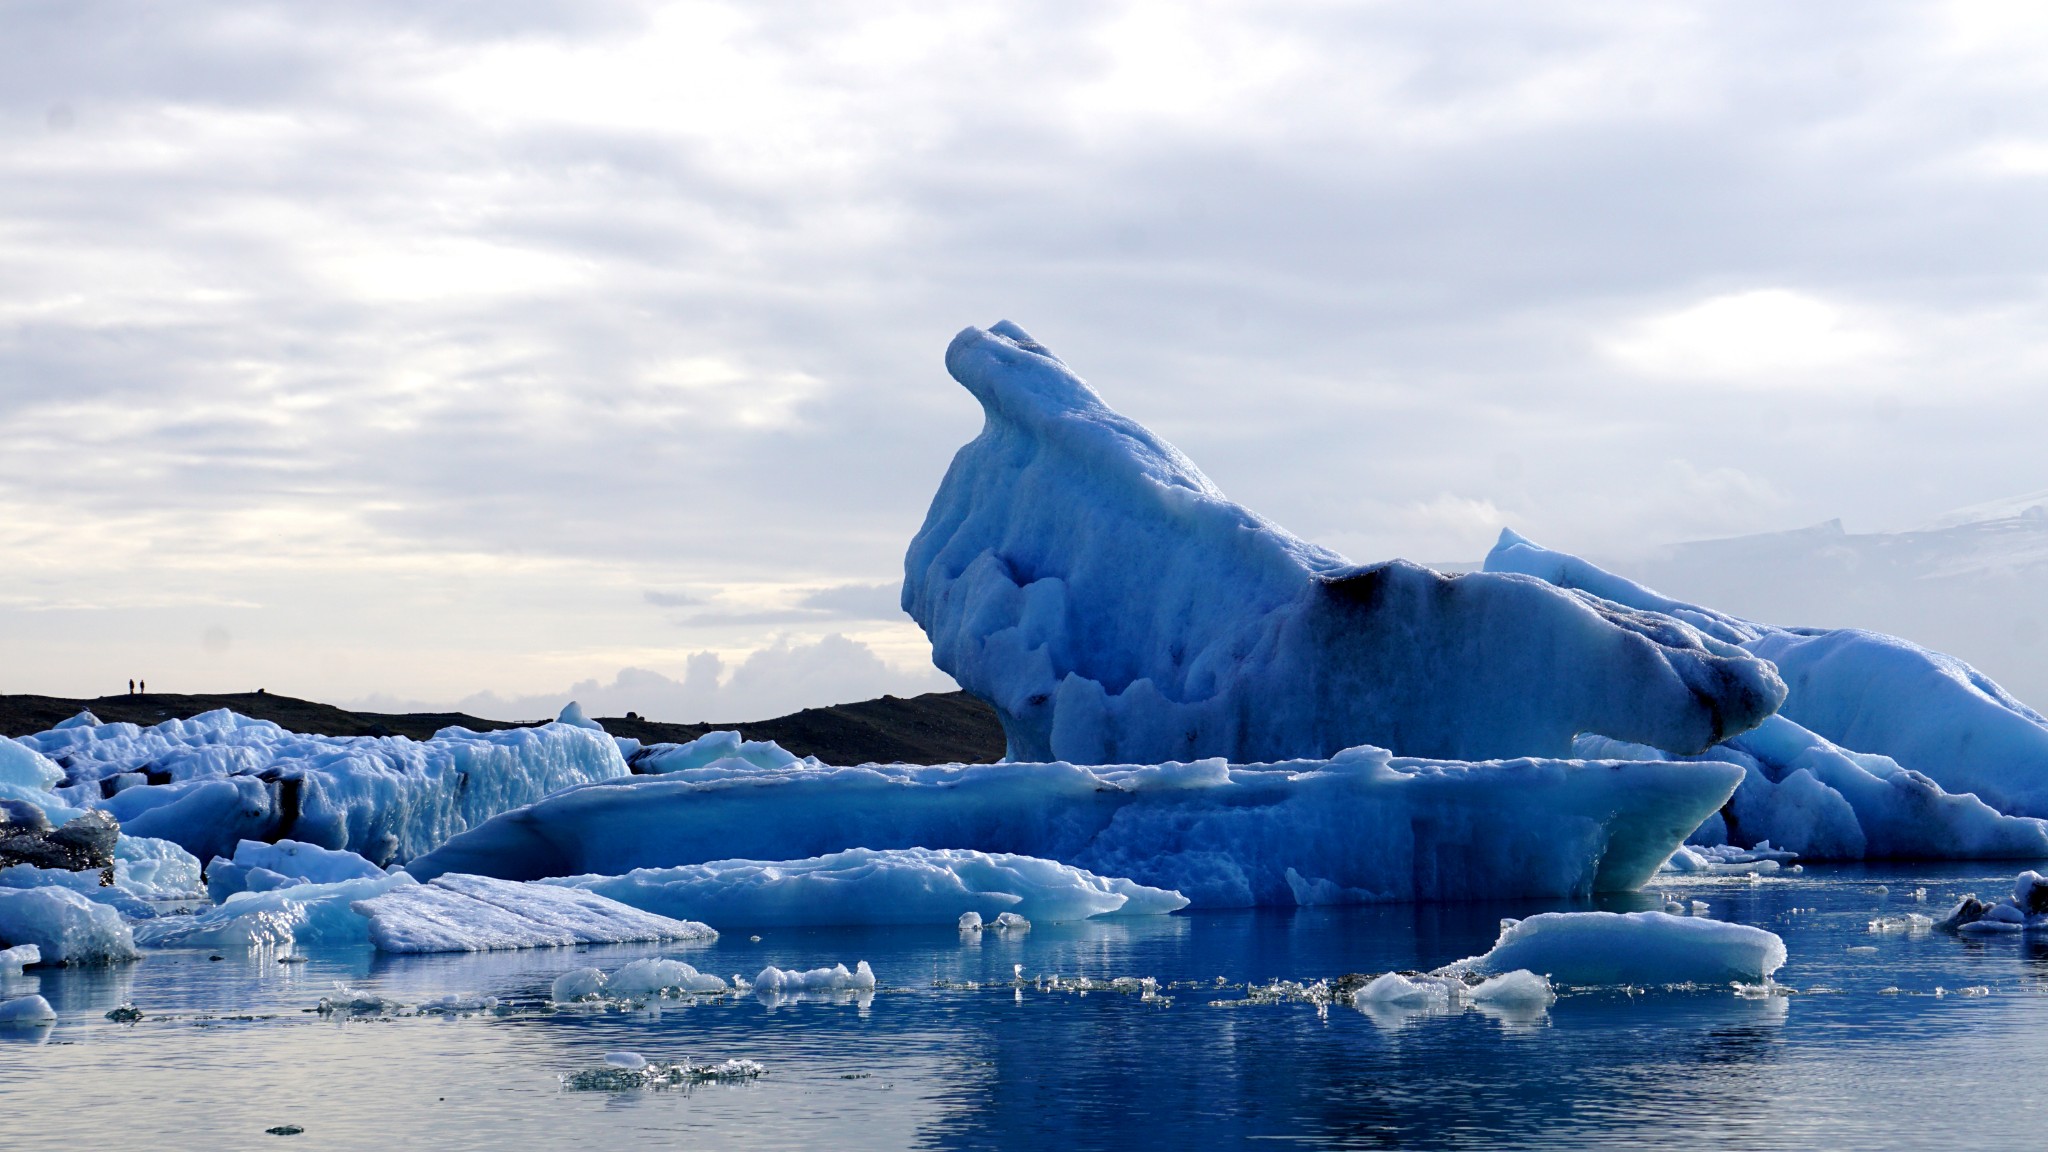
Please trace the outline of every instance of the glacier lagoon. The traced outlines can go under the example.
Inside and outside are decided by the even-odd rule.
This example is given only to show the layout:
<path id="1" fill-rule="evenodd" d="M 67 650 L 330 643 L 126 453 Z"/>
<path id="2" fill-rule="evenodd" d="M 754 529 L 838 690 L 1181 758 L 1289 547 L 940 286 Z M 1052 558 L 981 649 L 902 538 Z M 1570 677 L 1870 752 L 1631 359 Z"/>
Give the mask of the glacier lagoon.
<path id="1" fill-rule="evenodd" d="M 1530 902 L 1202 911 L 964 935 L 951 928 L 767 929 L 701 942 L 416 957 L 307 946 L 305 963 L 280 963 L 279 954 L 157 950 L 139 965 L 37 970 L 0 981 L 5 996 L 42 994 L 58 1011 L 55 1027 L 0 1030 L 0 1124 L 61 1132 L 67 1146 L 205 1148 L 276 1147 L 269 1128 L 302 1127 L 285 1147 L 600 1147 L 653 1142 L 708 1147 L 925 1148 L 1215 1146 L 1562 1148 L 1699 1145 L 1752 1148 L 2020 1146 L 2048 1117 L 2018 1071 L 2048 1056 L 2048 939 L 1959 937 L 1901 924 L 1910 913 L 1937 917 L 1965 891 L 1993 898 L 2012 887 L 2011 865 L 1810 864 L 1803 874 L 1759 878 L 1662 874 L 1640 894 L 1603 897 L 1597 907 L 1623 911 L 1701 900 L 1712 917 L 1775 931 L 1791 953 L 1775 994 L 1743 995 L 1733 988 L 1565 990 L 1548 1006 L 1413 1010 L 1259 997 L 1247 987 L 1432 967 L 1485 952 L 1504 917 L 1593 905 Z M 881 980 L 875 992 L 773 1000 L 750 995 L 658 1002 L 658 1012 L 549 1004 L 554 978 L 587 965 L 610 971 L 647 956 L 672 956 L 714 974 L 868 961 Z M 563 1084 L 624 1051 L 656 1061 L 758 1060 L 767 1073 L 750 1081 L 592 1091 Z M 323 1015 L 313 1010 L 339 983 L 398 1004 L 496 996 L 495 1009 L 409 1015 Z M 1071 988 L 1120 977 L 1153 977 L 1155 991 Z M 144 1016 L 124 1024 L 104 1014 L 131 1002 Z"/>

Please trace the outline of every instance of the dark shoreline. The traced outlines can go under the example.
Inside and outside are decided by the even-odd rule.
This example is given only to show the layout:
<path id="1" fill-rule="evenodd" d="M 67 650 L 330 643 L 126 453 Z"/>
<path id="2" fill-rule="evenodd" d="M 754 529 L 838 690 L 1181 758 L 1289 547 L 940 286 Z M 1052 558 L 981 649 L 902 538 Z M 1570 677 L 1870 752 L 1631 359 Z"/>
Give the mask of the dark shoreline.
<path id="1" fill-rule="evenodd" d="M 988 762 L 1002 758 L 1006 743 L 993 709 L 963 691 L 877 699 L 803 710 L 786 716 L 747 723 L 677 724 L 619 717 L 595 718 L 612 734 L 648 743 L 689 741 L 715 730 L 738 730 L 748 739 L 773 740 L 796 755 L 815 756 L 826 763 L 901 762 L 913 763 Z M 442 728 L 456 724 L 477 731 L 496 731 L 548 722 L 552 717 L 522 723 L 489 720 L 460 713 L 393 714 L 349 711 L 330 705 L 270 693 L 142 694 L 73 699 L 31 695 L 0 695 L 0 736 L 15 737 L 45 730 L 87 709 L 104 721 L 149 725 L 224 708 L 298 732 L 340 736 L 404 736 L 423 740 Z"/>

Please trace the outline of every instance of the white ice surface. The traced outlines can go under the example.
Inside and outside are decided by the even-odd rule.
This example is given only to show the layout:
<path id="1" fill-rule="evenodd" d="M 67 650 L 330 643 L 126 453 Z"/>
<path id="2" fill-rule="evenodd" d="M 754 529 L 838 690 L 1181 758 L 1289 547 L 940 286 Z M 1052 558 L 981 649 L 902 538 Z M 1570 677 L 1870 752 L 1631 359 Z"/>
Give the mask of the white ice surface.
<path id="1" fill-rule="evenodd" d="M 332 737 L 292 733 L 271 723 L 220 710 L 144 728 L 124 723 L 63 727 L 20 739 L 19 746 L 65 761 L 74 783 L 54 795 L 71 806 L 102 808 L 115 816 L 128 834 L 170 839 L 204 860 L 233 853 L 237 841 L 286 838 L 353 851 L 380 863 L 407 860 L 498 812 L 538 799 L 565 786 L 628 774 L 616 744 L 601 732 L 558 723 L 485 734 L 452 727 L 423 742 L 397 737 Z"/>
<path id="2" fill-rule="evenodd" d="M 645 774 L 658 774 L 699 769 L 730 758 L 760 768 L 783 768 L 800 764 L 819 765 L 815 759 L 797 757 L 772 741 L 745 741 L 738 731 L 712 731 L 695 740 L 683 743 L 658 743 L 641 747 L 628 756 L 632 771 Z"/>
<path id="3" fill-rule="evenodd" d="M 1007 911 L 1049 921 L 1078 920 L 1096 916 L 1163 914 L 1188 905 L 1182 895 L 1032 857 L 961 850 L 857 848 L 821 857 L 780 862 L 729 860 L 659 869 L 638 869 L 620 876 L 584 875 L 544 881 L 589 890 L 647 911 L 726 926 L 752 926 L 956 923 L 965 911 L 990 920 Z"/>
<path id="4" fill-rule="evenodd" d="M 13 977 L 22 975 L 24 968 L 41 962 L 40 947 L 34 944 L 20 944 L 0 950 L 0 976 Z"/>
<path id="5" fill-rule="evenodd" d="M 352 907 L 353 903 L 417 882 L 403 873 L 387 876 L 378 876 L 230 894 L 223 903 L 190 916 L 160 918 L 136 926 L 137 942 L 146 947 L 248 951 L 262 948 L 291 949 L 304 946 L 357 947 L 369 942 L 369 921 Z"/>
<path id="6" fill-rule="evenodd" d="M 1787 961 L 1784 942 L 1772 932 L 1751 926 L 1657 912 L 1618 913 L 1575 912 L 1541 914 L 1520 920 L 1504 920 L 1499 939 L 1488 953 L 1452 964 L 1442 971 L 1505 974 L 1521 968 L 1567 985 L 1638 985 L 1758 983 L 1766 980 Z"/>
<path id="7" fill-rule="evenodd" d="M 469 875 L 442 875 L 429 884 L 395 886 L 380 895 L 356 901 L 350 907 L 369 919 L 368 936 L 380 951 L 399 953 L 458 952 L 625 942 L 712 939 L 718 934 L 706 925 L 654 915 L 589 892 L 556 886 L 520 883 Z"/>
<path id="8" fill-rule="evenodd" d="M 1899 638 L 1853 629 L 1779 628 L 1673 600 L 1571 555 L 1542 548 L 1511 532 L 1505 532 L 1486 560 L 1487 570 L 1530 575 L 1632 607 L 1664 613 L 1772 662 L 1787 686 L 1780 725 L 1729 741 L 1727 747 L 1787 763 L 1803 757 L 1814 784 L 1795 782 L 1787 819 L 1809 825 L 1814 855 L 2001 856 L 2042 855 L 2026 845 L 2042 833 L 2005 824 L 1941 797 L 1972 793 L 1994 813 L 2048 818 L 2048 721 L 1966 663 Z M 1788 734 L 1785 724 L 1795 725 L 1828 746 Z M 1790 829 L 1772 838 L 1791 844 Z"/>
<path id="9" fill-rule="evenodd" d="M 1043 858 L 1185 895 L 1197 906 L 1292 905 L 1306 883 L 1322 903 L 1567 896 L 1640 887 L 1704 817 L 1718 809 L 1743 776 L 1735 765 L 1525 760 L 1475 765 L 1391 759 L 1378 749 L 1356 749 L 1329 760 L 1233 767 L 1217 762 L 1088 768 L 1063 764 L 753 768 L 726 761 L 706 768 L 574 788 L 475 828 L 408 866 L 421 878 L 456 872 L 524 879 L 628 872 L 725 860 L 800 860 L 854 849 L 963 849 Z"/>
<path id="10" fill-rule="evenodd" d="M 87 965 L 119 963 L 139 959 L 131 929 L 116 910 L 65 887 L 46 886 L 16 889 L 0 888 L 0 948 L 30 943 L 38 947 L 42 962 Z"/>
<path id="11" fill-rule="evenodd" d="M 946 352 L 948 371 L 982 403 L 984 430 L 957 454 L 906 557 L 902 605 L 930 636 L 937 665 L 999 712 L 1012 760 L 1102 763 L 1183 761 L 1218 755 L 1241 762 L 1324 756 L 1368 742 L 1413 757 L 1565 756 L 1575 734 L 1588 731 L 1694 753 L 1769 716 L 1785 692 L 1769 664 L 1685 624 L 1515 576 L 1475 574 L 1452 578 L 1400 560 L 1363 568 L 1293 536 L 1227 499 L 1181 452 L 1108 406 L 1058 359 L 1013 324 L 961 331 Z"/>

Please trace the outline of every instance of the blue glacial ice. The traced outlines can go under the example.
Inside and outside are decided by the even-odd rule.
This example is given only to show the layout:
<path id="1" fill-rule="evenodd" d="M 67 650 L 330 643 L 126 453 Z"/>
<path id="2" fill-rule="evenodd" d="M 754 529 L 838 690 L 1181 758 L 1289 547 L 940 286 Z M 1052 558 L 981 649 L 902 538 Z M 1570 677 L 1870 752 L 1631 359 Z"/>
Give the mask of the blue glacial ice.
<path id="1" fill-rule="evenodd" d="M 1084 767 L 1067 763 L 764 768 L 731 759 L 697 769 L 570 788 L 463 833 L 407 866 L 422 879 L 454 871 L 522 880 L 660 869 L 725 860 L 800 860 L 855 849 L 962 849 L 1042 858 L 1186 896 L 1199 907 L 1586 895 L 1641 886 L 1700 822 L 1720 808 L 1744 775 L 1737 765 L 1523 760 L 1475 764 L 1396 759 L 1377 749 L 1354 749 L 1330 759 L 1232 767 L 1219 760 L 1157 765 Z"/>
<path id="2" fill-rule="evenodd" d="M 238 841 L 288 839 L 356 852 L 381 865 L 413 858 L 458 831 L 568 785 L 626 775 L 628 770 L 615 742 L 600 731 L 560 723 L 488 733 L 449 728 L 424 742 L 398 737 L 332 737 L 292 733 L 275 724 L 220 710 L 144 728 L 124 723 L 72 723 L 11 743 L 57 765 L 65 783 L 38 793 L 45 803 L 110 812 L 128 835 L 169 839 L 201 859 L 232 854 Z M 39 768 L 9 768 L 7 780 Z"/>
<path id="3" fill-rule="evenodd" d="M 986 425 L 956 456 L 906 557 L 902 605 L 930 636 L 936 664 L 999 711 L 1013 760 L 1101 763 L 1186 761 L 1215 755 L 1244 763 L 1329 755 L 1367 743 L 1406 755 L 1462 759 L 1568 755 L 1573 737 L 1586 732 L 1695 753 L 1770 716 L 1785 692 L 1768 663 L 1682 622 L 1512 575 L 1449 576 L 1399 560 L 1364 567 L 1298 539 L 1229 500 L 1179 451 L 1109 406 L 1062 362 L 1012 324 L 962 331 L 947 350 L 947 368 L 983 405 Z"/>
<path id="4" fill-rule="evenodd" d="M 1767 840 L 1811 858 L 2042 858 L 2048 853 L 2048 750 L 2048 722 L 1965 663 L 1896 638 L 1862 631 L 1778 628 L 1670 599 L 1573 556 L 1540 547 L 1506 531 L 1485 561 L 1488 569 L 1526 574 L 1640 609 L 1664 613 L 1773 662 L 1789 688 L 1781 713 L 1752 730 L 1732 737 L 1704 755 L 1743 765 L 1749 772 L 1717 832 L 1743 844 Z M 1575 746 L 1581 755 L 1664 755 L 1655 748 L 1582 737 Z"/>
<path id="5" fill-rule="evenodd" d="M 643 910 L 725 926 L 904 924 L 958 924 L 963 914 L 994 921 L 1005 912 L 1036 920 L 1065 921 L 1101 916 L 1166 914 L 1189 904 L 1182 895 L 1034 857 L 959 849 L 908 848 L 889 850 L 855 848 L 818 857 L 786 861 L 725 860 L 667 868 L 637 869 L 618 876 L 584 875 L 544 881 L 589 890 Z"/>

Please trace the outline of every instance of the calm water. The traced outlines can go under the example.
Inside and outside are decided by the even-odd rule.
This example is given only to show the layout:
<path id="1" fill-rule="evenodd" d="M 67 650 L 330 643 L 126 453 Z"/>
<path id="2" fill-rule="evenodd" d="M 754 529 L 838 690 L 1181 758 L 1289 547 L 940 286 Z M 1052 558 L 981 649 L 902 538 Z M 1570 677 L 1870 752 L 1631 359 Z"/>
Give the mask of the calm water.
<path id="1" fill-rule="evenodd" d="M 317 951 L 306 965 L 168 951 L 119 970 L 54 971 L 3 982 L 0 994 L 43 993 L 61 1015 L 55 1029 L 0 1040 L 0 1132 L 83 1148 L 1053 1148 L 1338 1147 L 1377 1148 L 2038 1148 L 2048 1105 L 2032 1085 L 2048 1050 L 2048 944 L 1869 932 L 1873 916 L 1938 911 L 1960 891 L 2003 892 L 2014 867 L 1813 869 L 1788 881 L 1667 884 L 1658 889 L 1708 901 L 1715 917 L 1766 926 L 1785 937 L 1792 957 L 1779 980 L 1800 994 L 1747 1000 L 1727 991 L 1568 994 L 1541 1014 L 1382 1015 L 1296 1003 L 1230 1008 L 1245 983 L 1436 966 L 1490 946 L 1499 918 L 1558 906 L 1482 905 L 1186 915 L 1141 922 L 1041 925 L 1024 937 L 964 944 L 952 930 L 782 931 L 690 949 L 632 947 L 406 959 Z M 670 954 L 720 974 L 868 959 L 886 986 L 869 999 L 765 1004 L 751 997 L 638 1012 L 548 1011 L 542 1004 L 557 973 Z M 572 1092 L 559 1079 L 624 1048 L 654 1059 L 751 1057 L 770 1069 L 760 1081 L 677 1091 Z M 330 1019 L 308 1012 L 337 980 L 412 1003 L 455 991 L 503 997 L 510 1011 L 450 1018 Z M 1171 1002 L 1010 986 L 1017 964 L 1029 976 L 1153 976 Z M 102 1014 L 129 1000 L 149 1014 L 137 1025 L 112 1024 Z M 304 1127 L 296 1137 L 264 1134 L 286 1123 Z"/>

